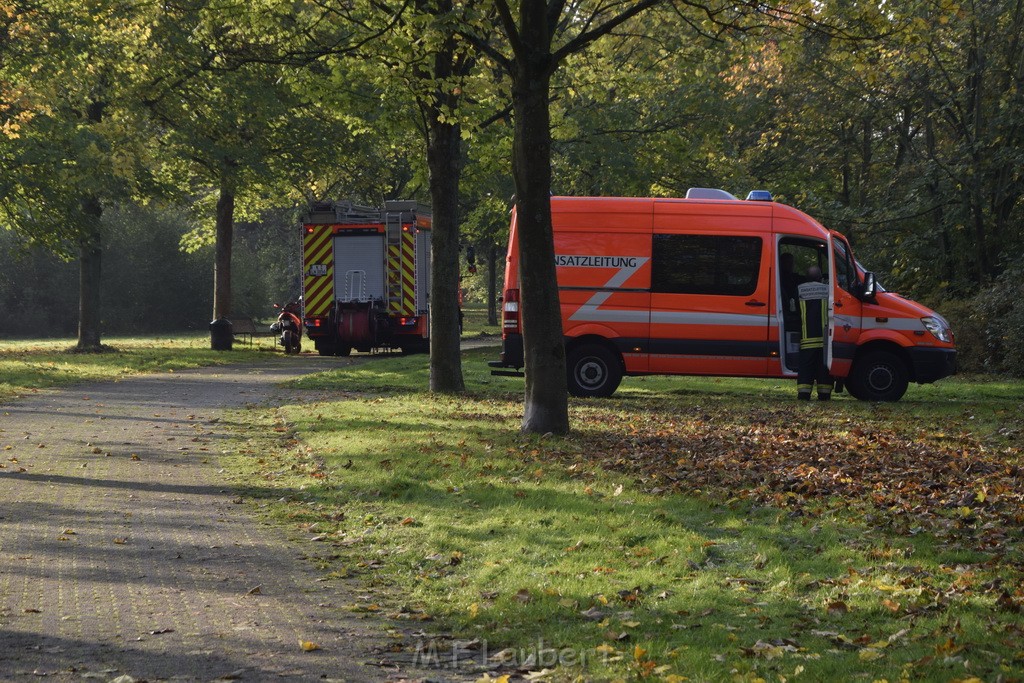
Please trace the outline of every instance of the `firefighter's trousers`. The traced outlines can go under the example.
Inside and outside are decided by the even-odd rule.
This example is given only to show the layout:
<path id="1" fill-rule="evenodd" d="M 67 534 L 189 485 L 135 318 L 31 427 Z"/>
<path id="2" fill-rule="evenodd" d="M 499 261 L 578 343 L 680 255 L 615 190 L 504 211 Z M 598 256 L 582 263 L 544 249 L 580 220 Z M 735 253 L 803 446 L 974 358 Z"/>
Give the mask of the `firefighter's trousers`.
<path id="1" fill-rule="evenodd" d="M 809 400 L 816 382 L 819 400 L 830 400 L 833 387 L 833 381 L 824 362 L 824 347 L 800 348 L 798 372 L 797 380 L 798 398 L 802 400 Z"/>

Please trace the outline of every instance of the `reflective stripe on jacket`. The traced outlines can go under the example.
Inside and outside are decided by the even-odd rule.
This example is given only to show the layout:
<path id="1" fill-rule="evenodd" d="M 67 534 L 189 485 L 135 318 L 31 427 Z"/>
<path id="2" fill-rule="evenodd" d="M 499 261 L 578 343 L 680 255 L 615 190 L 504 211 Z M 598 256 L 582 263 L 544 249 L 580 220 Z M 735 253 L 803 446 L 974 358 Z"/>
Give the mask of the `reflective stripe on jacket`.
<path id="1" fill-rule="evenodd" d="M 801 334 L 800 349 L 824 348 L 824 331 L 827 323 L 828 285 L 820 282 L 806 282 L 798 286 L 798 291 L 801 320 Z"/>

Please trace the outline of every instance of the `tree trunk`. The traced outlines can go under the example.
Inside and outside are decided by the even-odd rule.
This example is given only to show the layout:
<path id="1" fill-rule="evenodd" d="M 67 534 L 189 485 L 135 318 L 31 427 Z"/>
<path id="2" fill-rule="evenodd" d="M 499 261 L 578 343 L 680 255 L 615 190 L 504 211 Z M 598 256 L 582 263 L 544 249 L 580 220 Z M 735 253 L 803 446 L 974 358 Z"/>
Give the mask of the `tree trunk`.
<path id="1" fill-rule="evenodd" d="M 440 121 L 435 110 L 430 120 L 427 159 L 430 172 L 430 187 L 432 206 L 432 232 L 431 236 L 432 268 L 430 299 L 430 391 L 437 393 L 460 393 L 465 391 L 461 362 L 458 291 L 459 287 L 459 237 L 458 204 L 461 144 L 460 125 Z"/>
<path id="2" fill-rule="evenodd" d="M 102 347 L 101 340 L 101 296 L 102 252 L 101 223 L 103 208 L 99 198 L 95 196 L 89 196 L 82 201 L 82 211 L 87 220 L 86 233 L 79 238 L 79 324 L 76 350 L 90 352 L 100 351 Z"/>
<path id="3" fill-rule="evenodd" d="M 497 278 L 498 246 L 493 244 L 489 246 L 488 255 L 487 310 L 487 324 L 491 326 L 497 326 L 499 323 L 497 301 Z"/>
<path id="4" fill-rule="evenodd" d="M 225 172 L 221 182 L 220 196 L 217 203 L 216 212 L 213 313 L 213 320 L 228 317 L 231 313 L 231 264 L 233 233 L 233 219 L 235 195 Z"/>
<path id="5" fill-rule="evenodd" d="M 557 285 L 550 199 L 551 175 L 551 150 L 549 104 L 549 53 L 541 52 L 522 62 L 513 82 L 513 100 L 515 116 L 515 139 L 513 149 L 513 172 L 516 189 L 516 203 L 520 258 L 521 316 L 523 331 L 525 373 L 525 403 L 522 427 L 523 432 L 566 434 L 569 430 L 565 349 Z M 524 12 L 524 33 L 536 30 Z"/>

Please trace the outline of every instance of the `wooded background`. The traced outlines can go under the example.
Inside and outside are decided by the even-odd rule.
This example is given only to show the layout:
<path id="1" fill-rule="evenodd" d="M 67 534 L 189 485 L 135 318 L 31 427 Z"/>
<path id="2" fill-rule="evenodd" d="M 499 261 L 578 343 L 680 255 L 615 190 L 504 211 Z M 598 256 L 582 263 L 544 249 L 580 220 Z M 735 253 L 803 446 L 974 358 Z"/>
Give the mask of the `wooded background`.
<path id="1" fill-rule="evenodd" d="M 106 334 L 205 329 L 215 306 L 215 242 L 231 256 L 230 280 L 218 284 L 233 314 L 270 318 L 271 304 L 299 296 L 299 214 L 314 199 L 336 198 L 371 204 L 402 197 L 431 202 L 427 149 L 438 121 L 457 133 L 458 225 L 462 246 L 475 245 L 480 271 L 471 277 L 462 264 L 463 284 L 476 299 L 487 298 L 490 255 L 502 266 L 510 203 L 513 124 L 509 78 L 483 48 L 505 39 L 492 29 L 494 6 L 486 1 L 348 2 L 184 0 L 161 3 L 106 0 L 0 0 L 0 224 L 0 337 L 74 335 L 84 315 Z M 775 3 L 659 2 L 564 62 L 551 78 L 552 190 L 565 195 L 682 196 L 690 186 L 721 187 L 739 196 L 762 188 L 849 236 L 859 259 L 887 287 L 929 304 L 952 320 L 963 369 L 1024 375 L 1024 317 L 1021 194 L 1024 189 L 1024 1 L 909 0 L 902 3 L 837 1 Z M 554 4 L 569 23 L 601 3 Z M 99 284 L 83 303 L 81 280 Z"/>

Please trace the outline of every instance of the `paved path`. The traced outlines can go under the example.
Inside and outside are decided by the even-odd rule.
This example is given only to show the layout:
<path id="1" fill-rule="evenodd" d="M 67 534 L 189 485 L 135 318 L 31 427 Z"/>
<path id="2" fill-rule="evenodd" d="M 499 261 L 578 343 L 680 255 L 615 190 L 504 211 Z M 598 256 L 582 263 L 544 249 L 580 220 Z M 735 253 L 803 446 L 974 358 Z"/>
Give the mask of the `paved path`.
<path id="1" fill-rule="evenodd" d="M 275 382 L 352 361 L 304 355 L 299 358 L 276 357 L 253 365 L 146 376 L 49 392 L 0 407 L 0 629 L 0 680 L 110 681 L 126 675 L 138 681 L 285 680 L 382 681 L 425 676 L 373 666 L 373 647 L 387 641 L 379 626 L 359 619 L 343 608 L 356 600 L 336 584 L 315 581 L 318 576 L 281 531 L 259 523 L 228 489 L 217 463 L 230 435 L 218 421 L 221 409 L 266 401 L 279 394 Z M 315 641 L 322 649 L 305 653 L 298 641 Z"/>

